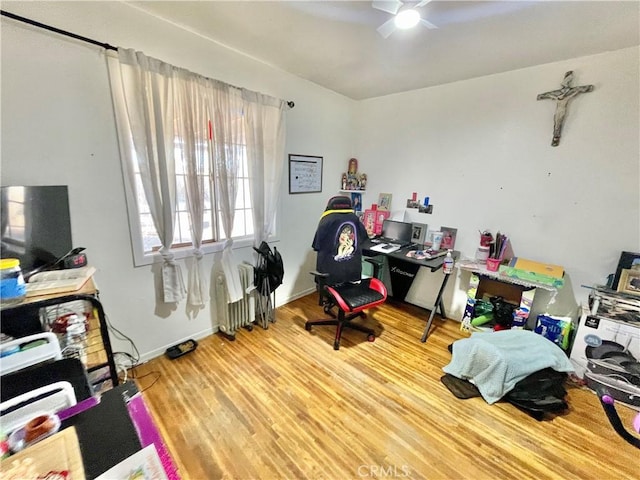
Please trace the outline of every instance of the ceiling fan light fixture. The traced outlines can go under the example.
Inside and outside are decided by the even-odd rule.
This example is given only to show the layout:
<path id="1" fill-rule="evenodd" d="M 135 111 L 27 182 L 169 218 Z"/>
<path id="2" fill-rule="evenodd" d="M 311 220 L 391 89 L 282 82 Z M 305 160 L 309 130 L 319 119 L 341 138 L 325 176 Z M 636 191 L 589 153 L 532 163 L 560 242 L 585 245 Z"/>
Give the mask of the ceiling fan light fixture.
<path id="1" fill-rule="evenodd" d="M 395 17 L 394 22 L 397 28 L 402 29 L 407 29 L 411 28 L 415 26 L 419 23 L 421 18 L 419 13 L 413 9 L 407 9 L 398 13 Z"/>

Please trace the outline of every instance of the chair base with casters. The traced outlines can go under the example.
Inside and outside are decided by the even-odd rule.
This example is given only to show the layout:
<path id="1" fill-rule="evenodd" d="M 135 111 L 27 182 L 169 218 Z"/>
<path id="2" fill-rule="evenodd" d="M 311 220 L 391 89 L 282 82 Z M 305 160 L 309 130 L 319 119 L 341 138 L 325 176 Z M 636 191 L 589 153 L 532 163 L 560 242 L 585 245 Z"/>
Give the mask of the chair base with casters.
<path id="1" fill-rule="evenodd" d="M 357 283 L 347 283 L 339 285 L 324 285 L 323 280 L 326 276 L 313 271 L 319 281 L 320 297 L 320 302 L 326 313 L 335 318 L 307 321 L 304 328 L 309 332 L 313 326 L 336 326 L 336 333 L 333 346 L 334 350 L 339 350 L 341 336 L 344 329 L 348 328 L 366 333 L 368 341 L 373 342 L 375 338 L 375 331 L 360 324 L 352 323 L 351 320 L 360 316 L 365 317 L 364 310 L 378 305 L 385 302 L 387 295 L 386 288 L 382 282 L 376 278 L 364 279 Z M 337 316 L 331 311 L 334 306 L 338 308 Z"/>

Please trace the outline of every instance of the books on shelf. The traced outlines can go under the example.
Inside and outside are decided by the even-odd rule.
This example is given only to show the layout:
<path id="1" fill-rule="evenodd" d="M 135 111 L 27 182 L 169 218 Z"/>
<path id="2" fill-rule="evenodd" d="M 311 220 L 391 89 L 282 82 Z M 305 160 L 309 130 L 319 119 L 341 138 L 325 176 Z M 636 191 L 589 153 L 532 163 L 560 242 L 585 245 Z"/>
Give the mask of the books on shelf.
<path id="1" fill-rule="evenodd" d="M 42 295 L 71 292 L 79 290 L 92 277 L 96 270 L 94 266 L 86 266 L 80 268 L 39 272 L 31 276 L 26 286 L 26 297 L 30 297 Z"/>

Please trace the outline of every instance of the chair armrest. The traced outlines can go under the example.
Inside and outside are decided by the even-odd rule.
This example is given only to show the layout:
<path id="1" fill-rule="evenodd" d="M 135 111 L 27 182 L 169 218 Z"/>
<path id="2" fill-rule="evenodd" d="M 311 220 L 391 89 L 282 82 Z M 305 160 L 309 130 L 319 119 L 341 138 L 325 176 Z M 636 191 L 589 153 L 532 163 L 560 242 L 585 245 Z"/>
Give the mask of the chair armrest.
<path id="1" fill-rule="evenodd" d="M 316 271 L 310 271 L 312 272 L 308 272 L 318 278 L 328 278 L 329 276 L 329 274 Z"/>
<path id="2" fill-rule="evenodd" d="M 373 277 L 375 278 L 379 278 L 380 269 L 383 267 L 384 263 L 384 258 L 380 258 L 379 256 L 377 257 L 363 257 L 364 260 L 369 263 L 373 266 Z"/>

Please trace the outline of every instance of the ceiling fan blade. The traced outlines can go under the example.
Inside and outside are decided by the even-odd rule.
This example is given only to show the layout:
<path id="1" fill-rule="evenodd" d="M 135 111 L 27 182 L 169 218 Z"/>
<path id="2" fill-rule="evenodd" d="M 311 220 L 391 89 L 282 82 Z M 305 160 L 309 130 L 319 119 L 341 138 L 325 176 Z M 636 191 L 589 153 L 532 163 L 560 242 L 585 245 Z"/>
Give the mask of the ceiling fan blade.
<path id="1" fill-rule="evenodd" d="M 430 22 L 421 18 L 420 21 L 420 23 L 424 26 L 429 29 L 437 29 L 438 27 Z"/>
<path id="2" fill-rule="evenodd" d="M 432 0 L 422 0 L 413 7 L 414 8 L 419 8 L 425 5 L 431 1 Z"/>
<path id="3" fill-rule="evenodd" d="M 395 15 L 403 4 L 400 0 L 373 0 L 372 3 L 372 7 L 379 10 Z"/>
<path id="4" fill-rule="evenodd" d="M 387 21 L 377 28 L 378 33 L 385 39 L 389 37 L 396 29 L 395 23 L 394 22 L 394 18 L 392 18 Z"/>

